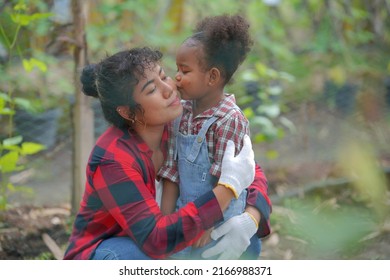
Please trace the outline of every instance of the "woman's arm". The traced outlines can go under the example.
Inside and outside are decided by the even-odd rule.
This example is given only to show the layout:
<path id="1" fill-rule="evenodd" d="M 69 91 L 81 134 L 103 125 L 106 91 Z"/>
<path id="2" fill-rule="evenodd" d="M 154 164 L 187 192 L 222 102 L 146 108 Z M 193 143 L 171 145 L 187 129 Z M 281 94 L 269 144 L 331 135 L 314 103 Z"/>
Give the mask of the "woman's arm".
<path id="1" fill-rule="evenodd" d="M 96 172 L 102 174 L 115 172 L 115 177 L 104 176 L 97 176 L 94 184 L 98 192 L 99 197 L 105 207 L 127 235 L 135 241 L 146 254 L 153 258 L 164 258 L 194 243 L 206 229 L 210 228 L 223 219 L 222 213 L 228 206 L 235 193 L 240 193 L 253 181 L 254 171 L 254 157 L 250 141 L 248 136 L 246 146 L 238 156 L 234 158 L 234 144 L 228 145 L 223 162 L 222 174 L 219 184 L 213 189 L 174 213 L 166 216 L 162 214 L 152 194 L 146 185 L 142 169 L 126 165 L 122 165 L 112 162 L 100 166 Z M 100 178 L 113 178 L 112 181 L 102 180 Z"/>
<path id="2" fill-rule="evenodd" d="M 260 215 L 258 222 L 259 225 L 257 233 L 258 237 L 264 237 L 270 234 L 271 229 L 270 224 L 270 215 L 272 211 L 272 204 L 270 199 L 268 195 L 268 183 L 265 175 L 261 167 L 256 163 L 255 170 L 255 178 L 252 184 L 248 187 L 247 202 L 247 206 L 246 211 L 250 212 L 254 217 L 258 217 Z M 255 212 L 257 208 L 257 213 Z"/>

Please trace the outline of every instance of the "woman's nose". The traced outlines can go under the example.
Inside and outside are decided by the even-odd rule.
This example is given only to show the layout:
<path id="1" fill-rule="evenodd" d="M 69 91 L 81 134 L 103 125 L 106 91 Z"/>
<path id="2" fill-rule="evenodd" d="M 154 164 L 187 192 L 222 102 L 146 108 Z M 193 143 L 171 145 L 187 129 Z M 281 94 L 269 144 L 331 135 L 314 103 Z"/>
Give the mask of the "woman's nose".
<path id="1" fill-rule="evenodd" d="M 169 98 L 172 94 L 175 89 L 176 91 L 176 86 L 174 82 L 171 78 L 168 78 L 168 80 L 165 84 L 164 96 L 165 98 Z"/>

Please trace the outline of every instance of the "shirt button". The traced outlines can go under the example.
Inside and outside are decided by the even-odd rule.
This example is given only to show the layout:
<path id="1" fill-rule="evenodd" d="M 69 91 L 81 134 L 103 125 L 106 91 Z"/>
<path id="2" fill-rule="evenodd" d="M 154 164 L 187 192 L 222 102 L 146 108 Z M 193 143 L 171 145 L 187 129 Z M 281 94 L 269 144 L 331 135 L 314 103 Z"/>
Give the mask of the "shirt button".
<path id="1" fill-rule="evenodd" d="M 203 139 L 201 139 L 203 138 L 199 136 L 198 138 L 197 136 L 197 142 L 200 143 L 201 143 Z"/>

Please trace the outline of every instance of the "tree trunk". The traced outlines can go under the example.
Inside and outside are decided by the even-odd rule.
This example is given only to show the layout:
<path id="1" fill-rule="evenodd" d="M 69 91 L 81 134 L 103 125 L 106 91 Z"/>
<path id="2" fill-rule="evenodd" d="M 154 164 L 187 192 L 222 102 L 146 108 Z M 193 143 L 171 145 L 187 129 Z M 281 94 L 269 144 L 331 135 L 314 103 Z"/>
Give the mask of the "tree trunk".
<path id="1" fill-rule="evenodd" d="M 93 113 L 90 102 L 90 98 L 82 93 L 79 79 L 80 75 L 79 69 L 82 69 L 87 63 L 87 46 L 85 32 L 85 26 L 87 19 L 87 13 L 88 1 L 72 0 L 72 9 L 73 17 L 75 46 L 74 47 L 74 58 L 75 66 L 74 73 L 75 95 L 76 96 L 73 111 L 73 171 L 72 173 L 73 177 L 71 205 L 73 214 L 78 210 L 86 180 L 85 173 L 85 168 L 88 160 L 89 154 L 93 146 L 94 138 L 94 133 Z"/>

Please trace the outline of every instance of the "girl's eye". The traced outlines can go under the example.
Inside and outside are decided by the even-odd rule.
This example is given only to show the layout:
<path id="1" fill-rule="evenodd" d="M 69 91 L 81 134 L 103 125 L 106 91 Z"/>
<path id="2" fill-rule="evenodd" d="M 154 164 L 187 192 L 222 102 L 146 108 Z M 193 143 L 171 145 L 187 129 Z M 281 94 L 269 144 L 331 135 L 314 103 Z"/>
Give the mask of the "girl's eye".
<path id="1" fill-rule="evenodd" d="M 163 76 L 162 79 L 163 81 L 167 80 L 168 76 Z"/>

